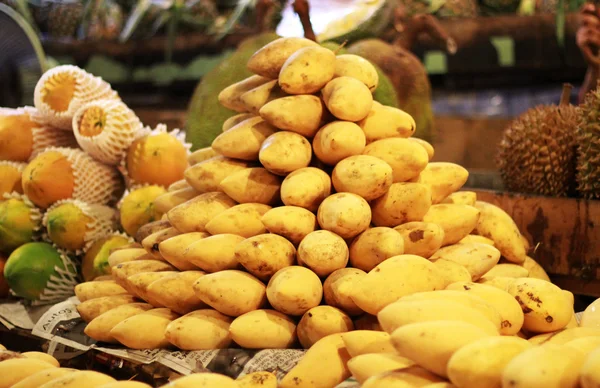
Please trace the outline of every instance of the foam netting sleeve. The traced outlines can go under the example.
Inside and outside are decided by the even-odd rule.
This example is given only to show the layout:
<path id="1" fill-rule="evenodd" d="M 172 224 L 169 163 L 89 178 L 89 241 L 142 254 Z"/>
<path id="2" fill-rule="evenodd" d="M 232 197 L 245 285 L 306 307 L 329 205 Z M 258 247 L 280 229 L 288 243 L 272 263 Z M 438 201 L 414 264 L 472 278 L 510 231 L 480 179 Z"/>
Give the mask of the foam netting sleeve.
<path id="1" fill-rule="evenodd" d="M 22 173 L 25 168 L 27 165 L 27 163 L 13 162 L 15 161 L 0 160 L 0 166 L 8 166 L 12 167 L 18 171 L 18 172 Z"/>
<path id="2" fill-rule="evenodd" d="M 77 255 L 81 255 L 87 251 L 93 242 L 112 233 L 117 226 L 118 220 L 118 215 L 116 210 L 107 206 L 95 204 L 89 204 L 80 200 L 74 199 L 66 199 L 57 202 L 47 209 L 43 217 L 42 224 L 47 231 L 48 221 L 48 215 L 55 209 L 66 204 L 72 204 L 82 211 L 83 214 L 91 218 L 91 221 L 86 226 L 86 232 L 84 238 L 85 245 L 83 249 L 72 252 Z M 44 232 L 44 239 L 49 242 L 54 243 L 50 238 L 47 232 Z"/>
<path id="3" fill-rule="evenodd" d="M 76 66 L 70 65 L 62 65 L 51 69 L 44 73 L 36 85 L 34 93 L 34 104 L 37 109 L 34 115 L 31 116 L 36 122 L 58 128 L 63 130 L 72 131 L 72 119 L 78 109 L 83 105 L 92 101 L 104 99 L 120 99 L 117 93 L 112 89 L 110 85 L 99 77 L 97 77 Z M 57 111 L 50 107 L 44 100 L 44 89 L 50 85 L 59 83 L 65 78 L 70 78 L 75 80 L 75 90 L 66 110 L 62 111 Z"/>
<path id="4" fill-rule="evenodd" d="M 118 199 L 123 190 L 123 181 L 119 172 L 116 168 L 100 163 L 84 152 L 79 149 L 57 148 L 48 148 L 47 151 L 56 151 L 61 153 L 68 159 L 71 164 L 74 176 L 74 190 L 72 198 L 91 204 L 95 204 L 106 205 Z"/>
<path id="5" fill-rule="evenodd" d="M 77 264 L 74 259 L 69 256 L 65 251 L 58 249 L 64 268 L 57 266 L 54 267 L 55 272 L 48 281 L 44 290 L 40 295 L 38 300 L 32 301 L 32 305 L 43 305 L 50 304 L 62 301 L 71 296 L 74 295 L 74 288 L 79 282 L 79 276 L 77 272 Z"/>
<path id="6" fill-rule="evenodd" d="M 35 226 L 34 229 L 33 240 L 35 241 L 39 240 L 41 236 L 42 224 L 42 212 L 36 205 L 32 203 L 26 195 L 15 192 L 5 193 L 0 197 L 6 200 L 11 199 L 16 199 L 20 200 L 31 210 L 29 215 L 30 219 Z"/>
<path id="7" fill-rule="evenodd" d="M 139 139 L 145 136 L 149 136 L 164 133 L 169 134 L 182 143 L 186 150 L 188 155 L 190 155 L 191 143 L 186 142 L 186 133 L 177 128 L 176 128 L 169 132 L 166 124 L 158 124 L 154 130 L 147 126 L 140 130 L 134 141 Z M 144 184 L 131 179 L 128 173 L 127 164 L 127 159 L 125 156 L 120 162 L 118 167 L 125 180 L 127 189 L 138 188 Z"/>
<path id="8" fill-rule="evenodd" d="M 125 155 L 130 145 L 139 135 L 143 133 L 143 126 L 140 120 L 122 101 L 114 100 L 100 100 L 91 102 L 84 105 L 78 110 L 73 118 L 72 123 L 75 136 L 80 147 L 94 158 L 104 163 L 114 165 L 118 165 Z M 104 113 L 106 119 L 103 130 L 98 135 L 89 137 L 81 134 L 80 129 L 80 122 L 83 116 L 88 110 L 94 108 L 98 108 Z"/>

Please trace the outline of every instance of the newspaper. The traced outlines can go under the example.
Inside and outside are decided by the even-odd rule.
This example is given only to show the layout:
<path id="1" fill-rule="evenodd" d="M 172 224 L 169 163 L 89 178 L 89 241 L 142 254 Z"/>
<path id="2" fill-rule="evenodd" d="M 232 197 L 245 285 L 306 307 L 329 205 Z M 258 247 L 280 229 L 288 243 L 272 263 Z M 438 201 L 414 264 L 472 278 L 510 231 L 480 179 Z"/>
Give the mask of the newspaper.
<path id="1" fill-rule="evenodd" d="M 53 307 L 52 305 L 31 306 L 25 304 L 22 300 L 7 299 L 5 300 L 0 300 L 0 323 L 9 329 L 16 327 L 27 330 L 32 330 L 39 319 L 46 311 Z"/>
<path id="2" fill-rule="evenodd" d="M 290 371 L 303 356 L 306 351 L 298 349 L 277 349 L 253 350 L 236 348 L 200 351 L 177 351 L 162 349 L 132 350 L 106 344 L 98 344 L 84 333 L 85 323 L 80 317 L 76 308 L 78 301 L 75 296 L 65 301 L 52 306 L 41 316 L 33 328 L 32 334 L 50 341 L 49 349 L 61 349 L 69 347 L 81 352 L 95 350 L 129 361 L 144 364 L 158 363 L 182 375 L 200 372 L 214 372 L 237 378 L 256 371 L 269 371 L 275 373 L 279 379 Z M 358 387 L 357 383 L 352 379 L 341 384 L 339 388 L 351 388 Z"/>

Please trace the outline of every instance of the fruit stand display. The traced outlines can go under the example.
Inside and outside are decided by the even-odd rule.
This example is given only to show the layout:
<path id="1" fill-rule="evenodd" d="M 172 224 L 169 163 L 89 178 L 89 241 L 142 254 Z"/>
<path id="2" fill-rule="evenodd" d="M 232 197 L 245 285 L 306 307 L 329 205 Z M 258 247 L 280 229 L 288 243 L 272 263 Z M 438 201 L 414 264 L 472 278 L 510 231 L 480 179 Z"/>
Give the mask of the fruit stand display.
<path id="1" fill-rule="evenodd" d="M 303 38 L 278 38 L 257 48 L 246 62 L 250 75 L 221 89 L 216 100 L 230 112 L 227 118 L 204 117 L 222 129 L 205 148 L 191 148 L 178 130 L 145 127 L 106 82 L 74 66 L 60 66 L 45 73 L 37 84 L 34 107 L 0 112 L 0 157 L 9 161 L 2 164 L 4 198 L 0 205 L 0 244 L 7 259 L 2 274 L 13 295 L 48 308 L 32 323 L 31 334 L 57 346 L 118 357 L 138 365 L 160 365 L 169 382 L 143 381 L 171 387 L 419 387 L 591 387 L 600 384 L 600 319 L 597 301 L 581 314 L 574 314 L 574 294 L 555 285 L 535 258 L 537 240 L 530 240 L 513 218 L 486 193 L 462 190 L 470 173 L 455 163 L 433 162 L 434 146 L 419 137 L 416 122 L 409 114 L 378 99 L 379 74 L 375 66 L 362 57 Z M 47 353 L 14 352 L 0 349 L 0 387 L 143 387 L 147 385 L 96 371 L 68 369 Z M 42 126 L 49 133 L 43 146 L 32 134 Z M 598 138 L 594 126 L 585 137 L 592 143 Z"/>

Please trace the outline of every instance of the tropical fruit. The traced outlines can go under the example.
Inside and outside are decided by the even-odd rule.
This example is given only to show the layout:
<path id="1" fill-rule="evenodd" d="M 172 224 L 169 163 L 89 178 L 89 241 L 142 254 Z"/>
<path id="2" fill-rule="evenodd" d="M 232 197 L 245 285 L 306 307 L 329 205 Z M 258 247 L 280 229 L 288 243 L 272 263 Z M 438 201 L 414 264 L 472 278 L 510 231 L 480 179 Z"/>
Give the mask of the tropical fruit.
<path id="1" fill-rule="evenodd" d="M 122 192 L 122 179 L 117 170 L 99 162 L 80 150 L 64 148 L 48 148 L 32 160 L 23 171 L 22 183 L 24 192 L 34 204 L 42 208 L 47 208 L 59 200 L 68 199 L 78 199 L 88 203 L 106 205 L 115 200 Z"/>
<path id="2" fill-rule="evenodd" d="M 5 194 L 14 192 L 22 194 L 23 192 L 21 178 L 22 180 L 22 172 L 27 164 L 23 163 L 19 163 L 7 161 L 0 161 L 0 198 Z"/>
<path id="3" fill-rule="evenodd" d="M 72 121 L 75 114 L 81 106 L 93 100 L 108 99 L 119 99 L 118 94 L 111 89 L 110 85 L 100 78 L 96 77 L 73 65 L 62 65 L 54 68 L 44 73 L 36 85 L 34 96 L 34 103 L 36 110 L 32 117 L 37 122 L 68 131 L 72 131 Z"/>
<path id="4" fill-rule="evenodd" d="M 571 86 L 565 86 L 560 105 L 550 105 L 533 108 L 523 114 L 509 125 L 505 130 L 497 153 L 497 162 L 506 188 L 511 191 L 551 196 L 566 196 L 573 192 L 575 173 L 575 156 L 577 141 L 576 134 L 580 119 L 579 108 L 569 104 Z"/>
<path id="5" fill-rule="evenodd" d="M 80 251 L 97 239 L 103 237 L 111 232 L 116 226 L 116 214 L 115 210 L 109 207 L 100 205 L 92 205 L 76 200 L 62 200 L 50 207 L 44 215 L 43 224 L 47 231 L 49 239 L 60 248 L 71 251 Z"/>
<path id="6" fill-rule="evenodd" d="M 119 206 L 120 220 L 122 226 L 126 233 L 131 236 L 135 236 L 140 227 L 151 222 L 158 221 L 162 217 L 162 213 L 156 207 L 154 201 L 161 195 L 166 193 L 165 187 L 157 185 L 150 185 L 131 189 L 126 193 Z"/>
<path id="7" fill-rule="evenodd" d="M 216 97 L 224 88 L 253 74 L 246 67 L 246 62 L 257 50 L 278 37 L 275 33 L 263 33 L 247 39 L 238 46 L 237 50 L 223 61 L 215 68 L 205 75 L 195 91 L 189 105 L 186 126 L 187 137 L 193 146 L 193 150 L 210 146 L 216 136 L 222 132 L 223 122 L 228 118 L 235 115 L 235 112 L 221 105 Z"/>
<path id="8" fill-rule="evenodd" d="M 163 124 L 159 124 L 152 132 L 147 128 L 142 136 L 137 137 L 128 149 L 123 161 L 124 165 L 121 170 L 126 177 L 128 187 L 138 184 L 149 184 L 167 187 L 173 183 L 184 178 L 183 173 L 188 166 L 187 159 L 189 146 L 185 144 L 177 129 L 167 133 L 167 127 Z"/>
<path id="9" fill-rule="evenodd" d="M 4 298 L 8 296 L 10 287 L 9 286 L 5 278 L 4 273 L 4 269 L 6 264 L 7 258 L 3 256 L 0 255 L 0 298 Z"/>
<path id="10" fill-rule="evenodd" d="M 37 123 L 33 121 L 31 115 L 35 115 L 36 111 L 34 108 L 29 107 L 25 108 L 15 109 L 0 108 L 0 160 L 19 162 L 27 162 L 48 147 L 67 147 L 72 148 L 77 146 L 76 140 L 72 133 L 66 131 L 62 131 Z"/>
<path id="11" fill-rule="evenodd" d="M 118 233 L 113 233 L 113 234 L 103 237 L 93 242 L 86 252 L 82 260 L 81 272 L 85 281 L 90 281 L 99 276 L 111 274 L 110 267 L 108 263 L 108 258 L 112 249 L 124 246 L 132 242 L 131 238 Z"/>
<path id="12" fill-rule="evenodd" d="M 600 181 L 598 163 L 600 152 L 600 130 L 598 126 L 597 112 L 598 100 L 600 97 L 600 90 L 598 89 L 588 93 L 585 100 L 581 106 L 581 123 L 578 128 L 576 141 L 578 146 L 577 150 L 577 171 L 576 176 L 578 192 L 585 198 L 596 199 L 600 198 Z"/>
<path id="13" fill-rule="evenodd" d="M 0 199 L 0 251 L 8 254 L 18 247 L 32 240 L 41 226 L 42 222 L 42 216 L 40 210 L 25 196 L 14 195 L 7 195 L 4 199 Z"/>
<path id="14" fill-rule="evenodd" d="M 76 284 L 76 269 L 74 264 L 66 255 L 47 243 L 39 242 L 32 242 L 23 245 L 12 252 L 8 259 L 4 268 L 4 276 L 12 291 L 17 295 L 26 299 L 45 302 L 56 301 L 72 294 L 68 289 Z M 57 287 L 63 290 L 58 292 Z M 48 293 L 49 288 L 53 291 Z"/>
<path id="15" fill-rule="evenodd" d="M 359 55 L 378 66 L 389 78 L 394 88 L 398 101 L 398 107 L 412 116 L 416 124 L 415 137 L 431 142 L 434 136 L 434 129 L 433 114 L 431 104 L 431 87 L 427 73 L 423 65 L 416 56 L 406 50 L 398 51 L 391 45 L 379 39 L 364 39 L 348 46 L 348 53 Z"/>
<path id="16" fill-rule="evenodd" d="M 362 2 L 357 3 L 352 11 L 339 18 L 332 17 L 321 33 L 316 37 L 320 41 L 334 41 L 340 43 L 347 41 L 353 42 L 370 37 L 377 37 L 388 27 L 392 20 L 393 15 L 396 2 L 391 0 L 374 0 L 376 1 Z"/>

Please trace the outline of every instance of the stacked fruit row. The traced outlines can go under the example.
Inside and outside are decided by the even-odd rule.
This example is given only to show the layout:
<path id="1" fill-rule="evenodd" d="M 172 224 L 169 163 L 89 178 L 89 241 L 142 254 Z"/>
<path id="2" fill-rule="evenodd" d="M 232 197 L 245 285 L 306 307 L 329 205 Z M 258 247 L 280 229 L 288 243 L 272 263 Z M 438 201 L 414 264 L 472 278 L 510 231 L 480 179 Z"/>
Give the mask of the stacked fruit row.
<path id="1" fill-rule="evenodd" d="M 223 123 L 223 131 L 209 148 L 192 152 L 184 178 L 155 200 L 155 206 L 166 213 L 165 219 L 140 227 L 134 244 L 114 250 L 108 258 L 106 275 L 77 286 L 78 310 L 87 324 L 86 333 L 97 341 L 119 343 L 133 349 L 176 347 L 185 350 L 219 349 L 236 345 L 251 349 L 303 347 L 308 353 L 279 383 L 281 387 L 316 386 L 332 388 L 352 374 L 367 387 L 382 387 L 449 383 L 462 387 L 505 386 L 577 386 L 581 366 L 592 346 L 566 345 L 569 340 L 581 337 L 598 347 L 599 327 L 578 327 L 573 310 L 573 295 L 552 284 L 543 269 L 527 255 L 528 244 L 509 215 L 494 205 L 477 200 L 475 192 L 459 191 L 469 177 L 465 169 L 452 163 L 429 162 L 435 150 L 427 143 L 412 137 L 415 122 L 405 112 L 373 102 L 371 93 L 377 86 L 376 71 L 364 58 L 339 54 L 305 39 L 281 38 L 256 51 L 247 66 L 256 74 L 221 91 L 219 102 L 238 113 Z M 598 355 L 593 355 L 581 372 L 582 381 L 594 381 Z M 541 373 L 560 359 L 559 367 L 552 373 Z M 593 326 L 593 314 L 583 322 Z M 212 386 L 228 386 L 215 381 Z"/>
<path id="2" fill-rule="evenodd" d="M 173 182 L 182 178 L 187 165 L 188 147 L 176 130 L 168 133 L 163 125 L 153 130 L 143 126 L 139 119 L 122 101 L 106 82 L 74 66 L 59 66 L 45 73 L 36 86 L 34 107 L 0 110 L 0 254 L 9 256 L 3 271 L 7 283 L 16 295 L 39 302 L 53 302 L 67 297 L 78 280 L 79 258 L 83 256 L 83 278 L 91 278 L 98 255 L 108 255 L 109 248 L 129 243 L 132 239 L 121 231 L 120 223 L 126 233 L 133 235 L 139 226 L 159 218 L 161 214 L 153 210 L 153 200 Z M 120 216 L 115 206 L 119 198 Z M 7 259 L 0 257 L 2 264 Z"/>
<path id="3" fill-rule="evenodd" d="M 48 354 L 34 351 L 21 353 L 10 351 L 0 344 L 0 374 L 3 378 L 0 382 L 0 388 L 79 388 L 83 386 L 95 388 L 147 388 L 151 386 L 142 382 L 129 380 L 119 381 L 108 375 L 95 371 L 80 371 L 71 368 L 61 367 L 59 361 Z M 259 387 L 268 388 L 277 388 L 277 380 L 274 374 L 267 372 L 256 372 L 244 375 L 234 382 L 229 377 L 213 374 L 197 374 L 176 380 L 176 382 L 165 385 L 164 387 L 191 388 L 211 384 L 215 387 L 228 388 L 228 387 L 247 388 Z"/>

